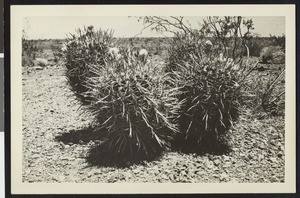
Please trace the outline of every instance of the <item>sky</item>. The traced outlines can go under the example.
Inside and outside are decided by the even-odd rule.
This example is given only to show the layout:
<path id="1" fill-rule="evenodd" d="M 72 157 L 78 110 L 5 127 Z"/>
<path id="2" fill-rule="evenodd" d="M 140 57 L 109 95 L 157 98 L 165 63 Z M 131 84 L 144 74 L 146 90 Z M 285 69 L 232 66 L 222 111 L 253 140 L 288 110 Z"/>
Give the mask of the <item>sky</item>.
<path id="1" fill-rule="evenodd" d="M 84 16 L 86 17 L 64 17 L 52 16 L 50 17 L 28 17 L 24 18 L 23 23 L 23 28 L 25 32 L 28 39 L 64 39 L 68 33 L 74 33 L 77 28 L 82 28 L 85 26 L 93 25 L 97 29 L 114 29 L 114 37 L 132 37 L 136 36 L 141 37 L 152 37 L 173 36 L 170 34 L 164 34 L 164 35 L 154 32 L 149 29 L 145 29 L 140 35 L 140 33 L 143 28 L 142 22 L 138 22 L 137 17 L 115 16 L 111 17 L 111 16 L 90 17 Z M 253 32 L 258 34 L 261 36 L 269 36 L 270 34 L 280 36 L 285 33 L 285 17 L 256 17 L 246 17 L 248 18 L 252 18 L 254 24 L 254 28 Z M 191 17 L 185 16 L 184 18 L 190 23 L 192 27 L 197 27 L 198 23 L 202 21 L 204 17 Z"/>

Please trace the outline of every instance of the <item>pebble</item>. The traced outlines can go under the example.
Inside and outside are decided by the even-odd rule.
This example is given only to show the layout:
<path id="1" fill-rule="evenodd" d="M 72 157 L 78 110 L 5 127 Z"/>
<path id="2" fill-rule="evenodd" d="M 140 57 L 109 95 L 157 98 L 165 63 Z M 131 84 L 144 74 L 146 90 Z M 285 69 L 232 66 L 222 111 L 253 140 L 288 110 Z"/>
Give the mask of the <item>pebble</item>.
<path id="1" fill-rule="evenodd" d="M 239 183 L 238 179 L 234 178 L 230 180 L 230 183 Z"/>
<path id="2" fill-rule="evenodd" d="M 246 155 L 244 153 L 240 153 L 240 157 L 245 157 Z"/>
<path id="3" fill-rule="evenodd" d="M 207 168 L 212 169 L 214 166 L 213 162 L 209 161 L 206 163 Z"/>
<path id="4" fill-rule="evenodd" d="M 231 158 L 225 155 L 223 159 L 225 160 L 223 161 L 230 161 L 231 159 Z"/>
<path id="5" fill-rule="evenodd" d="M 213 161 L 214 165 L 217 166 L 222 162 L 218 159 L 217 159 Z"/>
<path id="6" fill-rule="evenodd" d="M 38 154 L 34 154 L 33 156 L 32 154 L 32 158 L 35 159 L 42 157 Z"/>
<path id="7" fill-rule="evenodd" d="M 224 168 L 227 168 L 233 165 L 232 164 L 231 162 L 225 162 L 223 165 Z"/>
<path id="8" fill-rule="evenodd" d="M 220 176 L 220 180 L 223 181 L 227 179 L 228 177 L 229 176 L 225 173 L 222 173 Z"/>
<path id="9" fill-rule="evenodd" d="M 273 175 L 270 179 L 271 182 L 278 182 L 278 179 L 274 176 Z"/>
<path id="10" fill-rule="evenodd" d="M 278 162 L 276 158 L 275 157 L 271 157 L 270 159 L 269 157 L 269 161 L 274 162 L 272 163 L 277 163 Z"/>
<path id="11" fill-rule="evenodd" d="M 258 154 L 258 161 L 262 161 L 264 159 L 264 155 L 260 154 Z"/>
<path id="12" fill-rule="evenodd" d="M 58 181 L 63 182 L 65 179 L 66 178 L 62 175 L 59 175 L 58 177 Z"/>

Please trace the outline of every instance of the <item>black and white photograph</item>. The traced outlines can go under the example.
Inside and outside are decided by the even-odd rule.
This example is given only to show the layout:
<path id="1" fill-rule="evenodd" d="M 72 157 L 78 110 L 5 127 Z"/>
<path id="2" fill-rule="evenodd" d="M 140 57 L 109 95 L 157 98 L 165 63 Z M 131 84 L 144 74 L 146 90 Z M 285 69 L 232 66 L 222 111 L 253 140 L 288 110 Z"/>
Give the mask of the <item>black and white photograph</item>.
<path id="1" fill-rule="evenodd" d="M 116 191 L 128 193 L 142 192 L 148 186 L 147 192 L 216 192 L 257 192 L 292 192 L 295 187 L 295 138 L 295 112 L 294 90 L 295 54 L 293 42 L 295 38 L 292 26 L 287 21 L 294 20 L 294 6 L 284 6 L 277 12 L 278 6 L 256 9 L 245 5 L 238 11 L 232 5 L 211 12 L 204 6 L 178 6 L 171 10 L 166 6 L 143 7 L 144 13 L 137 7 L 109 6 L 101 16 L 95 10 L 103 10 L 102 6 L 94 7 L 74 6 L 67 9 L 63 6 L 39 6 L 30 8 L 40 12 L 30 12 L 28 7 L 12 7 L 11 56 L 21 57 L 11 64 L 12 78 L 12 119 L 19 121 L 12 125 L 11 137 L 12 153 L 12 191 L 26 193 L 44 192 L 67 193 L 63 187 L 66 183 L 72 187 L 69 193 L 79 192 L 81 184 L 90 187 L 97 193 L 112 191 L 118 186 L 133 185 L 130 189 Z M 98 184 L 103 184 L 102 188 L 92 188 Z M 143 187 L 134 189 L 135 184 Z"/>

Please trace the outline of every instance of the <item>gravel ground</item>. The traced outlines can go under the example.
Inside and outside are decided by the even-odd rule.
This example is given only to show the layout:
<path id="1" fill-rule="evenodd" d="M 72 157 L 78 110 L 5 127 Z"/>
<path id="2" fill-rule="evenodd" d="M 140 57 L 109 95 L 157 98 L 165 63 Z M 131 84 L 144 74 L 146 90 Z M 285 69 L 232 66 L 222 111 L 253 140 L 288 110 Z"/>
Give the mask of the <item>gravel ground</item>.
<path id="1" fill-rule="evenodd" d="M 144 162 L 138 165 L 134 164 L 126 168 L 88 166 L 86 159 L 88 152 L 99 140 L 92 138 L 88 131 L 90 120 L 88 115 L 84 116 L 80 115 L 79 106 L 71 92 L 68 88 L 62 67 L 52 67 L 23 76 L 23 182 L 151 182 L 199 182 L 210 183 L 219 182 L 254 183 L 284 182 L 284 165 L 285 161 L 284 148 L 284 117 L 278 117 L 260 120 L 250 116 L 242 116 L 229 133 L 232 151 L 225 155 L 216 155 L 208 154 L 200 156 L 193 154 L 184 154 L 170 151 L 163 154 L 159 159 L 149 162 Z"/>

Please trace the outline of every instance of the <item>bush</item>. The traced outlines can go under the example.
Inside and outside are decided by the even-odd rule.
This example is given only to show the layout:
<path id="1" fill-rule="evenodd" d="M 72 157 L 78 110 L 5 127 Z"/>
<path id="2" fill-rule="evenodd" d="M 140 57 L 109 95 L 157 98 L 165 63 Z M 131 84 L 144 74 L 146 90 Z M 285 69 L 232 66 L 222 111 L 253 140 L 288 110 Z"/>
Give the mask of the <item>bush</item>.
<path id="1" fill-rule="evenodd" d="M 164 149 L 168 147 L 171 139 L 178 130 L 174 121 L 178 115 L 179 105 L 177 97 L 178 89 L 170 87 L 165 81 L 172 82 L 168 74 L 163 73 L 160 65 L 155 66 L 150 63 L 144 64 L 133 58 L 125 47 L 120 49 L 121 59 L 117 60 L 107 58 L 107 47 L 112 41 L 112 34 L 108 34 L 102 31 L 95 33 L 91 30 L 91 36 L 77 37 L 68 45 L 66 53 L 67 57 L 67 77 L 71 86 L 77 97 L 84 105 L 84 109 L 93 115 L 95 119 L 93 124 L 96 132 L 103 137 L 103 143 L 93 149 L 89 157 L 89 162 L 93 164 L 104 165 L 125 165 L 129 162 L 134 162 L 142 160 L 151 159 L 158 156 Z M 84 57 L 80 54 L 87 50 L 93 49 L 93 56 L 89 57 Z M 86 40 L 98 41 L 93 47 L 86 46 Z"/>
<path id="2" fill-rule="evenodd" d="M 184 152 L 194 152 L 198 153 L 207 152 L 224 152 L 225 145 L 224 136 L 233 123 L 238 117 L 239 100 L 241 99 L 241 92 L 238 83 L 240 75 L 237 70 L 237 65 L 231 60 L 227 58 L 219 59 L 217 54 L 218 50 L 216 46 L 212 47 L 213 50 L 209 53 L 201 51 L 205 46 L 199 46 L 193 39 L 189 40 L 186 36 L 187 40 L 175 39 L 170 51 L 170 57 L 169 70 L 173 70 L 174 76 L 180 87 L 182 93 L 179 99 L 183 104 L 181 107 L 181 113 L 179 119 L 179 125 L 181 133 L 177 135 L 173 145 L 177 149 L 179 149 Z M 203 40 L 199 43 L 205 43 Z"/>
<path id="3" fill-rule="evenodd" d="M 47 59 L 43 58 L 35 58 L 34 63 L 35 66 L 40 66 L 44 67 L 48 65 L 49 63 L 49 61 Z"/>
<path id="4" fill-rule="evenodd" d="M 260 61 L 263 63 L 283 64 L 285 63 L 285 54 L 280 46 L 271 46 L 267 47 L 264 47 L 261 52 L 260 55 Z"/>
<path id="5" fill-rule="evenodd" d="M 30 67 L 34 66 L 34 61 L 39 53 L 41 53 L 42 50 L 41 49 L 37 47 L 36 43 L 32 40 L 27 40 L 29 39 L 22 38 L 22 66 L 25 67 Z"/>
<path id="6" fill-rule="evenodd" d="M 244 101 L 246 106 L 255 114 L 259 113 L 259 117 L 284 115 L 285 109 L 285 89 L 284 82 L 285 70 L 280 71 L 272 70 L 268 70 L 263 72 L 257 71 L 252 73 L 250 77 L 247 80 L 244 87 L 244 91 L 248 93 L 248 95 L 253 95 L 247 100 L 246 98 Z"/>

